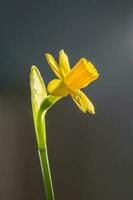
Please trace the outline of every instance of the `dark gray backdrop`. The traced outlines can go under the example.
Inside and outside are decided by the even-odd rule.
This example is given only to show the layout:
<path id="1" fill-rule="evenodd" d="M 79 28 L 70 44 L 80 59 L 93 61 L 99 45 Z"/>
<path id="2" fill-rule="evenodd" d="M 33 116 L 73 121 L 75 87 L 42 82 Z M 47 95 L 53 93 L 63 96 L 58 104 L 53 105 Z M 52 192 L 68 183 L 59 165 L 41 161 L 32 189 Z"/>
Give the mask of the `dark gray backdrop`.
<path id="1" fill-rule="evenodd" d="M 44 58 L 44 52 L 50 52 L 57 58 L 59 50 L 64 49 L 69 55 L 71 66 L 81 57 L 85 57 L 91 60 L 97 67 L 101 78 L 84 90 L 96 106 L 96 116 L 89 114 L 85 115 L 80 112 L 69 97 L 63 99 L 50 110 L 47 116 L 47 130 L 48 144 L 51 168 L 53 178 L 56 200 L 118 200 L 133 199 L 133 132 L 132 123 L 133 119 L 132 115 L 133 109 L 133 93 L 132 89 L 133 81 L 133 5 L 132 1 L 117 0 L 107 1 L 103 0 L 69 1 L 58 0 L 30 1 L 5 1 L 1 0 L 0 5 L 1 9 L 0 14 L 0 122 L 0 200 L 44 200 L 43 186 L 38 157 L 30 103 L 29 74 L 30 66 L 35 63 L 39 68 L 44 78 L 46 83 L 54 77 Z"/>

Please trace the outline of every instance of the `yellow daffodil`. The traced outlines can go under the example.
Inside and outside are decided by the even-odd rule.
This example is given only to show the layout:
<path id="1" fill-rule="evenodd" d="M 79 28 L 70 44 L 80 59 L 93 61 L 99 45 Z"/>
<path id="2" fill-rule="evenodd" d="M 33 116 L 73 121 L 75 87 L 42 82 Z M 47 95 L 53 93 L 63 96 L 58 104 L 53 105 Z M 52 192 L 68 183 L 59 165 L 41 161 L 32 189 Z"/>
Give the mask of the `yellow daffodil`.
<path id="1" fill-rule="evenodd" d="M 84 113 L 88 111 L 89 112 L 93 114 L 95 114 L 95 110 L 93 105 L 92 103 L 84 93 L 80 90 L 88 85 L 93 81 L 97 79 L 99 75 L 97 71 L 91 62 L 86 60 L 85 58 L 81 58 L 71 70 L 70 68 L 69 61 L 67 55 L 62 49 L 59 53 L 59 65 L 52 56 L 48 53 L 46 54 L 46 58 L 48 63 L 55 74 L 58 78 L 53 80 L 49 82 L 47 89 L 50 95 L 62 97 L 65 96 L 70 95 L 81 111 L 85 112 Z"/>

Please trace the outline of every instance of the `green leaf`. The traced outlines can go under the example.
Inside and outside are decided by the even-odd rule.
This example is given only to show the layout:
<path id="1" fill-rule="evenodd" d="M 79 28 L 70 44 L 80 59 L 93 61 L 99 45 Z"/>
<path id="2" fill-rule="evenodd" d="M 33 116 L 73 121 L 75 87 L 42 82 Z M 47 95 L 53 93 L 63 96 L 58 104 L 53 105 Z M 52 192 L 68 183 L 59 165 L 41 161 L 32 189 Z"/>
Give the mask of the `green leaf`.
<path id="1" fill-rule="evenodd" d="M 32 66 L 31 69 L 30 75 L 30 79 L 31 95 L 32 108 L 33 110 L 34 119 L 36 122 L 36 117 L 38 112 L 40 108 L 40 106 L 43 100 L 47 97 L 47 93 L 46 88 L 40 73 L 37 67 L 36 66 Z"/>
<path id="2" fill-rule="evenodd" d="M 38 115 L 40 108 L 40 106 L 43 101 L 47 96 L 47 93 L 46 88 L 40 73 L 37 67 L 36 66 L 32 66 L 31 68 L 30 77 L 31 97 L 31 99 L 33 114 L 34 123 L 36 134 L 38 146 L 39 148 L 43 148 L 45 144 L 46 140 L 45 128 L 44 119 L 45 111 L 43 114 L 39 115 L 39 123 L 38 120 Z"/>

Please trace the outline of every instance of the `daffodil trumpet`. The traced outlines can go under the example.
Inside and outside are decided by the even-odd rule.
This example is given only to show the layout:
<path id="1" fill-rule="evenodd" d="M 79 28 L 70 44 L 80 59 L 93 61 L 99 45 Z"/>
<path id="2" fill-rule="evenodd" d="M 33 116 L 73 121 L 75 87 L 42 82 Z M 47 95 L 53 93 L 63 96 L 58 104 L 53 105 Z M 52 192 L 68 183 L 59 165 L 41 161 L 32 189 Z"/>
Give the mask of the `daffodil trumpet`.
<path id="1" fill-rule="evenodd" d="M 33 116 L 36 135 L 39 155 L 42 173 L 45 188 L 46 196 L 47 200 L 55 200 L 49 163 L 48 155 L 47 150 L 46 129 L 45 124 L 45 116 L 48 110 L 60 99 L 65 96 L 70 95 L 74 101 L 81 111 L 85 113 L 88 112 L 95 114 L 95 110 L 93 105 L 89 98 L 80 90 L 85 87 L 98 78 L 99 74 L 91 62 L 87 61 L 85 58 L 81 58 L 74 67 L 70 69 L 69 61 L 67 55 L 62 49 L 59 53 L 59 63 L 57 63 L 53 57 L 47 52 L 46 57 L 48 63 L 58 79 L 51 80 L 48 84 L 47 89 L 46 88 L 40 73 L 36 66 L 31 67 L 30 77 L 31 97 Z"/>

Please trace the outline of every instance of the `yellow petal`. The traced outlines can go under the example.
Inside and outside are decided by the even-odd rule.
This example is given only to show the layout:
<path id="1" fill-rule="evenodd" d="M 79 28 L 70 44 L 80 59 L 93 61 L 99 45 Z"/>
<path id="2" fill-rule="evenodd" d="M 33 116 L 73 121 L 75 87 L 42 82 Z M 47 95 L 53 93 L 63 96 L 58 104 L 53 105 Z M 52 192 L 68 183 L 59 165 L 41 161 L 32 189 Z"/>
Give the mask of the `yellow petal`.
<path id="1" fill-rule="evenodd" d="M 57 63 L 53 57 L 53 56 L 48 53 L 45 54 L 45 55 L 48 63 L 55 74 L 59 79 L 61 79 L 61 75 L 58 64 Z"/>
<path id="2" fill-rule="evenodd" d="M 87 111 L 93 114 L 95 114 L 95 110 L 93 104 L 92 103 L 88 98 L 83 92 L 79 90 L 80 91 L 75 92 L 77 93 L 71 94 L 71 98 L 72 97 L 74 101 L 77 105 L 81 111 L 85 113 Z"/>
<path id="3" fill-rule="evenodd" d="M 59 53 L 59 65 L 62 76 L 65 77 L 68 73 L 70 71 L 70 67 L 68 57 L 64 51 L 65 50 L 61 50 Z"/>
<path id="4" fill-rule="evenodd" d="M 50 81 L 47 87 L 47 89 L 49 93 L 50 94 L 54 96 L 65 96 L 69 94 L 69 91 L 63 81 L 62 81 L 58 79 L 53 79 L 55 80 Z"/>
<path id="5" fill-rule="evenodd" d="M 86 113 L 86 109 L 82 101 L 81 102 L 81 98 L 79 96 L 77 92 L 72 94 L 71 95 L 71 96 L 74 101 L 79 108 L 82 112 Z"/>
<path id="6" fill-rule="evenodd" d="M 99 75 L 97 71 L 91 62 L 87 61 L 85 58 L 81 58 L 78 62 L 71 70 L 65 78 L 64 80 L 67 86 L 73 91 L 75 91 L 85 87 L 93 81 L 97 79 Z"/>

